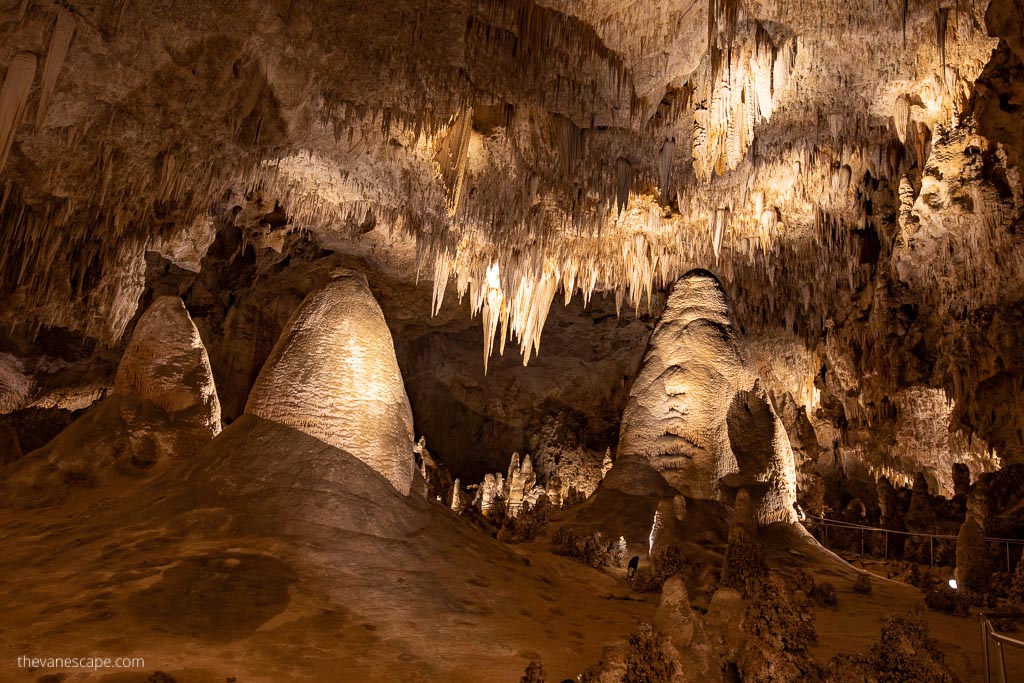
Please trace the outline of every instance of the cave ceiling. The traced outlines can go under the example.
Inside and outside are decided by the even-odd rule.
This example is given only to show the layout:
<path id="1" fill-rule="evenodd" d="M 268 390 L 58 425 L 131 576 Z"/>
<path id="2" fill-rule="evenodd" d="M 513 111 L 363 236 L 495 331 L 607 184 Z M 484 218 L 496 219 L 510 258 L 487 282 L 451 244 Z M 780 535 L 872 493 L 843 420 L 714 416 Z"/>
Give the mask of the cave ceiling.
<path id="1" fill-rule="evenodd" d="M 109 347 L 121 343 L 144 291 L 147 251 L 196 271 L 216 231 L 231 223 L 252 243 L 281 252 L 289 235 L 303 234 L 324 249 L 360 258 L 395 282 L 433 282 L 433 311 L 455 296 L 483 323 L 485 359 L 517 345 L 524 363 L 539 352 L 549 308 L 576 297 L 613 296 L 617 311 L 651 311 L 663 290 L 692 267 L 709 268 L 720 277 L 745 331 L 785 336 L 809 355 L 801 382 L 829 395 L 820 408 L 846 426 L 890 409 L 882 401 L 914 386 L 941 390 L 950 404 L 950 426 L 976 436 L 1005 456 L 1023 451 L 1024 248 L 1020 245 L 1024 18 L 1015 0 L 932 2 L 557 0 L 238 1 L 0 0 L 4 80 L 0 97 L 0 315 L 10 329 L 68 328 Z"/>

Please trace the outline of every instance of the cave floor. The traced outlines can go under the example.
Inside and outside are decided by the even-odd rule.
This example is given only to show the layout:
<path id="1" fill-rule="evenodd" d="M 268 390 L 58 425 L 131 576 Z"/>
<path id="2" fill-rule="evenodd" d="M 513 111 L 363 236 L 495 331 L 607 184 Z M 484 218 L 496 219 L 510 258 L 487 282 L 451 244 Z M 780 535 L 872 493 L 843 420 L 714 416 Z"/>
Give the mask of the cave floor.
<path id="1" fill-rule="evenodd" d="M 364 464 L 303 434 L 261 420 L 239 420 L 185 468 L 170 468 L 149 478 L 80 493 L 63 506 L 34 511 L 2 511 L 0 527 L 0 681 L 73 681 L 142 682 L 157 669 L 171 674 L 178 683 L 313 681 L 517 681 L 530 659 L 542 659 L 550 681 L 573 676 L 599 661 L 606 642 L 627 637 L 638 621 L 653 616 L 658 596 L 632 593 L 620 574 L 603 573 L 549 552 L 541 542 L 511 547 L 491 540 L 439 504 L 400 496 Z M 851 593 L 856 570 L 794 531 L 771 529 L 766 536 L 772 567 L 804 569 L 836 586 L 840 608 L 817 610 L 818 645 L 813 654 L 824 663 L 836 650 L 862 650 L 878 640 L 880 616 L 921 605 L 919 590 L 877 578 L 871 597 Z M 962 681 L 981 680 L 978 621 L 927 613 L 928 623 Z M 18 668 L 18 656 L 41 657 L 144 656 L 144 668 L 98 672 Z M 40 677 L 67 671 L 67 679 Z"/>
<path id="2" fill-rule="evenodd" d="M 871 575 L 872 591 L 870 595 L 853 593 L 853 584 L 861 572 L 825 548 L 807 541 L 783 527 L 774 527 L 765 534 L 769 565 L 773 568 L 803 569 L 812 575 L 816 582 L 829 581 L 835 586 L 838 599 L 837 608 L 815 608 L 818 642 L 812 653 L 819 662 L 825 663 L 838 651 L 861 652 L 878 642 L 881 618 L 886 615 L 922 609 L 932 637 L 937 639 L 950 667 L 962 682 L 984 680 L 980 623 L 977 616 L 959 617 L 944 614 L 925 608 L 921 591 L 905 583 Z M 1007 650 L 1007 671 L 1024 671 L 1024 652 Z M 997 657 L 993 649 L 991 660 L 993 680 L 998 680 Z"/>
<path id="3" fill-rule="evenodd" d="M 74 672 L 67 680 L 142 681 L 156 669 L 170 673 L 178 683 L 240 681 L 516 681 L 531 659 L 542 659 L 552 676 L 570 676 L 599 661 L 605 641 L 625 636 L 656 607 L 656 596 L 632 595 L 625 582 L 553 554 L 508 546 L 492 540 L 437 503 L 398 495 L 385 480 L 360 462 L 305 435 L 263 420 L 239 419 L 183 473 L 172 467 L 144 481 L 126 480 L 115 487 L 77 492 L 69 504 L 37 511 L 2 511 L 0 532 L 0 681 L 33 681 L 56 670 L 19 670 L 17 657 L 144 656 L 143 671 Z M 263 471 L 248 457 L 256 447 L 262 452 Z"/>

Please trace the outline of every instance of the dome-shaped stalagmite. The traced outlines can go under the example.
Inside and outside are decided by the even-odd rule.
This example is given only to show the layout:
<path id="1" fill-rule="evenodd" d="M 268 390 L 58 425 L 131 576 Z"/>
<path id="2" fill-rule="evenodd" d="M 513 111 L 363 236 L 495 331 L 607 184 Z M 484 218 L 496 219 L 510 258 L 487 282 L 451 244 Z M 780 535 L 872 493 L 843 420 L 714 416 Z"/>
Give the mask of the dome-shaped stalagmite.
<path id="1" fill-rule="evenodd" d="M 42 505 L 62 499 L 72 485 L 98 486 L 119 473 L 142 474 L 161 462 L 189 456 L 221 431 L 221 411 L 208 356 L 197 329 L 179 296 L 165 296 L 157 298 L 139 319 L 119 364 L 111 393 L 50 442 L 17 462 L 5 476 L 3 498 L 18 505 Z"/>
<path id="2" fill-rule="evenodd" d="M 413 456 L 414 441 L 412 416 L 390 333 L 383 314 L 363 275 L 343 269 L 330 283 L 310 294 L 292 317 L 267 360 L 251 392 L 245 412 L 295 428 L 354 455 L 388 479 L 404 495 L 410 491 L 415 466 Z"/>
<path id="3" fill-rule="evenodd" d="M 219 433 L 221 425 L 221 411 L 208 356 L 197 329 L 179 297 L 166 296 L 156 299 L 139 320 L 119 366 L 114 385 L 114 394 L 138 399 L 121 411 L 131 410 L 134 414 L 125 418 L 136 423 L 145 419 L 147 404 L 158 407 L 163 412 L 190 426 L 197 436 L 211 437 Z"/>
<path id="4" fill-rule="evenodd" d="M 708 271 L 694 269 L 678 280 L 669 296 L 667 307 L 652 335 L 640 371 L 632 387 L 623 417 L 618 450 L 619 457 L 637 456 L 646 458 L 680 491 L 690 497 L 719 500 L 726 496 L 725 488 L 745 486 L 762 494 L 756 517 L 762 522 L 794 521 L 795 467 L 792 452 L 783 426 L 752 369 L 745 363 L 740 336 L 727 296 L 717 278 Z"/>

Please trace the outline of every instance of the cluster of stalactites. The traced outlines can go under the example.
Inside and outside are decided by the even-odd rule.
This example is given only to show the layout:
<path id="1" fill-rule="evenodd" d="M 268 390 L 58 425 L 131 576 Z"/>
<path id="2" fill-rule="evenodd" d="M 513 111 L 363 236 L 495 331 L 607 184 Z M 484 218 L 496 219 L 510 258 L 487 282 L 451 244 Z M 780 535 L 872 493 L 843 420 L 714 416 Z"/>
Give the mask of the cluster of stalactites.
<path id="1" fill-rule="evenodd" d="M 750 37 L 738 47 L 733 47 L 734 33 L 728 38 L 728 69 L 715 60 L 721 56 L 712 43 L 711 59 L 706 68 L 706 78 L 701 80 L 694 97 L 696 104 L 693 119 L 692 152 L 694 173 L 700 181 L 706 182 L 713 174 L 722 175 L 738 167 L 754 140 L 755 127 L 761 122 L 769 120 L 774 112 L 777 99 L 786 87 L 795 62 L 797 43 L 795 39 L 789 39 L 777 49 L 768 33 L 754 21 Z"/>

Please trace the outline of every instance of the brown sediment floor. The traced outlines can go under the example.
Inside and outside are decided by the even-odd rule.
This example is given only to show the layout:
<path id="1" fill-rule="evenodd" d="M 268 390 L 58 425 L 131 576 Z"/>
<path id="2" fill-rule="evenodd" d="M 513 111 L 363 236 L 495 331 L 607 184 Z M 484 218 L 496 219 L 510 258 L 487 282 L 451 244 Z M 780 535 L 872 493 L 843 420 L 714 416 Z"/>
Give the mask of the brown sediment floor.
<path id="1" fill-rule="evenodd" d="M 515 681 L 531 659 L 543 660 L 550 680 L 572 677 L 598 661 L 606 642 L 627 637 L 639 620 L 651 618 L 658 596 L 632 593 L 619 574 L 598 571 L 549 552 L 544 542 L 511 547 L 491 540 L 435 502 L 399 496 L 385 480 L 356 459 L 288 427 L 244 416 L 186 465 L 101 490 L 87 491 L 63 507 L 32 511 L 2 511 L 0 531 L 0 681 L 32 681 L 63 671 L 71 681 L 140 682 L 159 669 L 181 683 L 291 681 Z M 880 616 L 921 606 L 920 591 L 905 585 L 876 578 L 871 597 L 852 593 L 856 570 L 796 532 L 773 528 L 766 533 L 773 568 L 802 568 L 836 585 L 839 608 L 816 610 L 819 642 L 814 654 L 824 663 L 837 650 L 861 650 L 878 640 Z M 965 681 L 981 677 L 978 621 L 927 613 L 928 623 L 958 675 Z M 18 656 L 41 657 L 144 657 L 144 669 L 93 672 L 18 668 Z"/>

